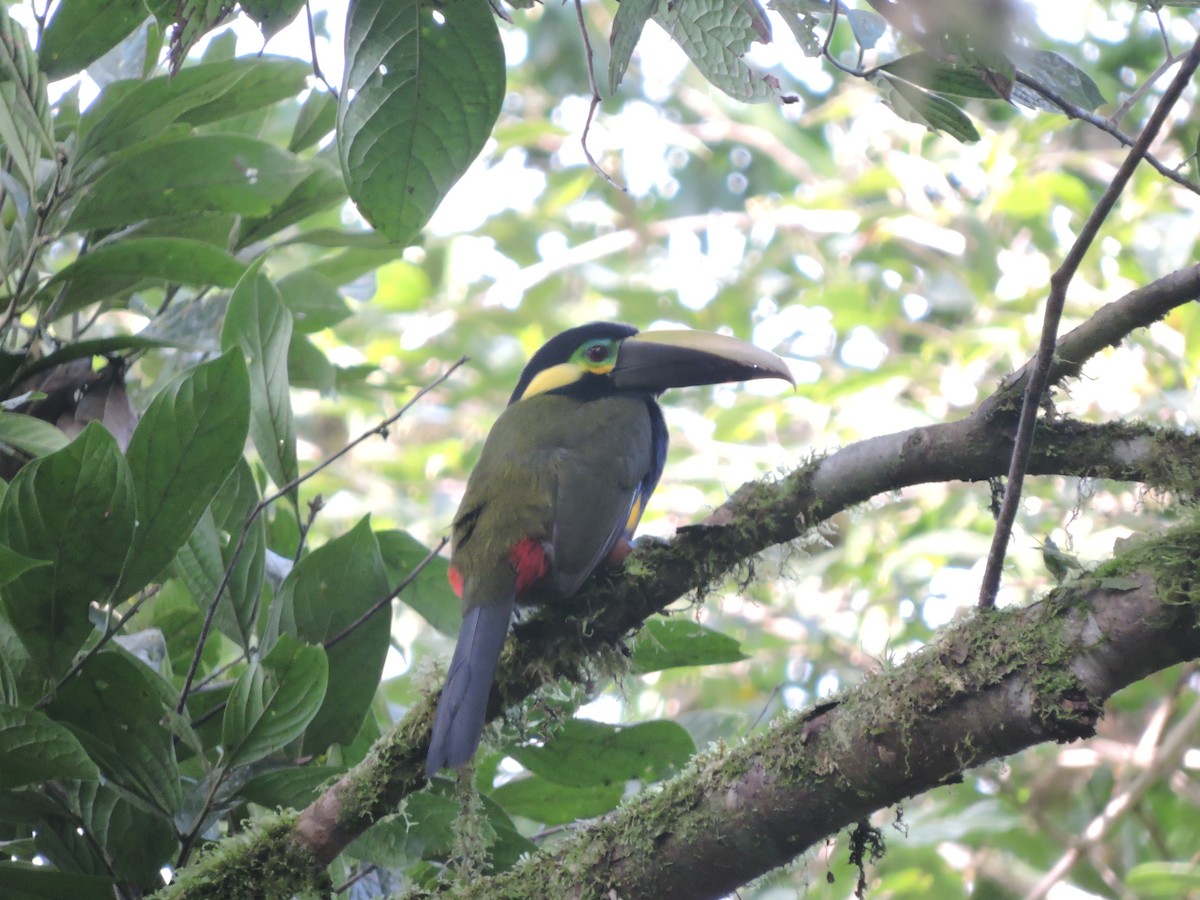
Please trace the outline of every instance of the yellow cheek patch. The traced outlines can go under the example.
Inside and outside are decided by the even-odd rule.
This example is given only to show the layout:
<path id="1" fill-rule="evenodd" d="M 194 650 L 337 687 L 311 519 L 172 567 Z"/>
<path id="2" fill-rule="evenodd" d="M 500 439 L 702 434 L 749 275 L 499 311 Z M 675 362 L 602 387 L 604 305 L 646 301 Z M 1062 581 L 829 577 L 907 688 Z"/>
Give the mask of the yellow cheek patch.
<path id="1" fill-rule="evenodd" d="M 530 382 L 520 399 L 525 399 L 566 386 L 579 380 L 581 373 L 578 367 L 569 363 L 562 363 L 539 372 Z"/>

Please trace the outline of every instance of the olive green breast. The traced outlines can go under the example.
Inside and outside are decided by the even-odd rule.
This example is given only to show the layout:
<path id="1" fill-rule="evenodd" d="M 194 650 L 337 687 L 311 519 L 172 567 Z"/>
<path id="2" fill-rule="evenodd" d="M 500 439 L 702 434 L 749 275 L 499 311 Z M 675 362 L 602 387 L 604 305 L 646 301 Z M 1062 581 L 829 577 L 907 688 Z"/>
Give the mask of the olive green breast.
<path id="1" fill-rule="evenodd" d="M 585 401 L 546 393 L 513 404 L 499 417 L 488 436 L 453 523 L 451 564 L 463 576 L 463 598 L 466 605 L 512 596 L 516 579 L 508 556 L 513 546 L 526 537 L 542 542 L 549 551 L 552 583 L 563 596 L 573 593 L 620 536 L 639 485 L 651 466 L 651 423 L 647 397 L 617 396 Z"/>

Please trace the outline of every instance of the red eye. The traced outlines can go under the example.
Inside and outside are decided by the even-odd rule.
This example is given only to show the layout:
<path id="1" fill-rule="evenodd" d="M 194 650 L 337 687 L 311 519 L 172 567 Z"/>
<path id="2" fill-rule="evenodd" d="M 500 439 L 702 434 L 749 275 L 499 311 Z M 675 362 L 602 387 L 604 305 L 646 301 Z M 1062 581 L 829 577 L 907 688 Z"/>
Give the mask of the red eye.
<path id="1" fill-rule="evenodd" d="M 595 344 L 586 348 L 584 352 L 587 359 L 593 363 L 601 363 L 608 359 L 610 350 L 606 345 L 600 344 Z"/>

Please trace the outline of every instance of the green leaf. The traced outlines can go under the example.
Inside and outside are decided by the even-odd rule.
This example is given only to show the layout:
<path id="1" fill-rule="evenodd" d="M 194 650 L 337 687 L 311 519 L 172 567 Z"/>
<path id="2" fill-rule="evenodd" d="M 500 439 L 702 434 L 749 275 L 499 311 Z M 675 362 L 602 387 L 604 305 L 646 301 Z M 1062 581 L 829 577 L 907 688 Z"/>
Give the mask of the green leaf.
<path id="1" fill-rule="evenodd" d="M 1188 896 L 1200 889 L 1200 868 L 1193 862 L 1156 861 L 1139 864 L 1130 869 L 1125 878 L 1126 887 L 1143 900 L 1154 898 L 1178 898 Z"/>
<path id="2" fill-rule="evenodd" d="M 5 762 L 0 768 L 0 791 L 48 781 L 94 781 L 100 779 L 99 771 L 71 731 L 40 712 L 0 704 L 0 758 Z"/>
<path id="3" fill-rule="evenodd" d="M 239 791 L 240 795 L 250 801 L 269 808 L 280 807 L 302 809 L 318 797 L 322 787 L 346 771 L 341 767 L 328 765 L 308 765 L 265 772 L 252 777 Z"/>
<path id="4" fill-rule="evenodd" d="M 9 547 L 0 544 L 0 587 L 8 584 L 26 571 L 51 564 L 49 560 L 33 559 L 16 552 Z"/>
<path id="5" fill-rule="evenodd" d="M 70 813 L 44 815 L 37 823 L 37 851 L 56 866 L 90 874 L 113 874 L 136 883 L 148 892 L 160 886 L 162 866 L 173 861 L 179 850 L 172 824 L 132 803 L 108 784 L 87 783 L 74 786 L 68 797 Z"/>
<path id="6" fill-rule="evenodd" d="M 401 601 L 424 617 L 439 632 L 451 636 L 457 635 L 462 620 L 461 602 L 450 587 L 448 579 L 449 563 L 443 556 L 435 556 L 400 596 Z M 398 585 L 428 554 L 430 549 L 406 532 L 387 529 L 376 534 L 390 585 Z"/>
<path id="7" fill-rule="evenodd" d="M 292 319 L 276 287 L 261 271 L 258 263 L 249 269 L 231 295 L 222 330 L 221 345 L 229 353 L 238 348 L 245 357 L 250 379 L 250 435 L 270 477 L 281 488 L 297 477 L 296 439 L 287 372 L 287 355 L 292 329 Z"/>
<path id="8" fill-rule="evenodd" d="M 770 25 L 765 12 L 755 0 L 690 0 L 684 3 L 673 0 L 660 0 L 653 18 L 681 48 L 709 82 L 733 98 L 745 102 L 765 102 L 779 100 L 779 83 L 774 77 L 754 71 L 742 58 L 754 42 L 769 43 L 771 39 Z"/>
<path id="9" fill-rule="evenodd" d="M 623 799 L 625 785 L 623 781 L 608 784 L 571 787 L 556 784 L 538 776 L 531 776 L 511 781 L 496 789 L 491 797 L 510 814 L 525 817 L 550 826 L 602 815 L 614 809 Z"/>
<path id="10" fill-rule="evenodd" d="M 659 780 L 682 768 L 695 752 L 695 745 L 688 733 L 676 723 L 660 720 L 626 726 L 605 724 L 588 720 L 571 719 L 541 747 L 532 746 L 513 748 L 509 754 L 532 772 L 553 783 L 570 787 L 598 786 L 621 784 L 630 779 Z"/>
<path id="11" fill-rule="evenodd" d="M 0 862 L 0 893 L 9 900 L 62 900 L 65 896 L 74 900 L 112 900 L 115 879 L 61 872 L 47 867 L 15 862 Z"/>
<path id="12" fill-rule="evenodd" d="M 203 241 L 178 238 L 162 237 L 158 238 L 128 238 L 97 247 L 56 274 L 43 289 L 43 297 L 55 299 L 54 313 L 59 318 L 77 311 L 90 303 L 129 291 L 144 284 L 175 283 L 205 286 L 233 287 L 246 269 L 242 264 L 219 248 Z"/>
<path id="13" fill-rule="evenodd" d="M 335 97 L 327 91 L 313 89 L 305 100 L 298 114 L 287 147 L 292 153 L 297 153 L 317 143 L 336 128 L 337 106 Z"/>
<path id="14" fill-rule="evenodd" d="M 0 411 L 0 443 L 35 457 L 52 453 L 65 447 L 68 442 L 66 435 L 59 429 L 50 423 L 36 417 L 8 411 Z"/>
<path id="15" fill-rule="evenodd" d="M 610 38 L 609 93 L 615 94 L 623 78 L 645 25 L 658 5 L 658 0 L 625 0 L 619 4 L 614 17 Z"/>
<path id="16" fill-rule="evenodd" d="M 331 280 L 311 269 L 301 269 L 284 277 L 277 285 L 283 302 L 291 313 L 296 330 L 306 335 L 334 326 L 351 315 L 351 309 Z"/>
<path id="17" fill-rule="evenodd" d="M 1019 69 L 1052 90 L 1064 99 L 1092 112 L 1107 101 L 1093 80 L 1084 72 L 1062 56 L 1050 51 L 1030 50 L 1020 53 L 1016 58 Z"/>
<path id="18" fill-rule="evenodd" d="M 286 198 L 264 217 L 248 219 L 244 222 L 237 240 L 238 247 L 243 248 L 276 234 L 285 228 L 312 215 L 344 202 L 347 198 L 346 188 L 340 171 L 323 158 L 319 157 L 311 161 L 311 171 L 295 187 Z"/>
<path id="19" fill-rule="evenodd" d="M 364 518 L 348 533 L 333 540 L 301 559 L 288 575 L 276 600 L 282 630 L 315 644 L 325 644 L 342 634 L 390 591 L 375 534 L 370 529 L 369 518 Z M 379 683 L 388 648 L 391 621 L 390 604 L 386 604 L 372 616 L 327 648 L 329 667 L 328 689 L 323 705 L 305 734 L 303 750 L 307 754 L 319 753 L 333 743 L 349 744 L 359 729 Z"/>
<path id="20" fill-rule="evenodd" d="M 813 58 L 821 55 L 824 43 L 822 37 L 815 31 L 820 21 L 815 13 L 825 11 L 811 8 L 812 4 L 794 0 L 769 0 L 768 8 L 776 12 L 789 28 L 805 56 Z"/>
<path id="21" fill-rule="evenodd" d="M 301 60 L 266 56 L 253 56 L 186 67 L 174 75 L 163 75 L 135 84 L 125 82 L 108 86 L 84 115 L 81 130 L 83 136 L 79 162 L 87 163 L 116 150 L 156 137 L 177 122 L 199 125 L 247 113 L 296 96 L 303 88 L 311 67 Z"/>
<path id="22" fill-rule="evenodd" d="M 847 9 L 843 7 L 843 12 L 849 21 L 856 40 L 862 49 L 873 49 L 878 41 L 886 31 L 887 25 L 886 20 L 872 12 L 856 9 Z"/>
<path id="23" fill-rule="evenodd" d="M 106 600 L 121 577 L 134 528 L 135 502 L 132 475 L 112 436 L 98 424 L 92 423 L 66 448 L 28 463 L 14 478 L 0 505 L 0 541 L 18 554 L 50 563 L 19 575 L 0 590 L 9 621 L 42 671 L 51 675 L 63 672 L 92 629 L 87 612 L 92 603 Z"/>
<path id="24" fill-rule="evenodd" d="M 1114 576 L 1112 577 L 1105 577 L 1100 579 L 1100 587 L 1105 590 L 1109 590 L 1119 592 L 1125 592 L 1138 589 L 1142 587 L 1142 582 L 1135 578 Z"/>
<path id="25" fill-rule="evenodd" d="M 143 0 L 64 0 L 55 9 L 54 14 L 47 25 L 39 45 L 39 66 L 51 80 L 59 80 L 80 71 L 117 45 L 148 17 L 148 11 Z"/>
<path id="26" fill-rule="evenodd" d="M 356 0 L 350 4 L 346 27 L 346 65 L 337 118 L 340 158 L 349 193 L 365 218 L 395 241 L 408 244 L 426 223 L 445 195 L 481 151 L 498 116 L 505 91 L 506 76 L 504 54 L 495 20 L 487 0 L 462 0 L 437 7 L 415 0 Z"/>
<path id="27" fill-rule="evenodd" d="M 281 749 L 301 734 L 317 713 L 325 696 L 328 678 L 328 664 L 322 647 L 309 645 L 286 634 L 281 635 L 264 660 L 253 660 L 248 669 L 236 682 L 230 694 L 223 722 L 222 737 L 227 767 L 247 764 L 263 758 Z"/>
<path id="28" fill-rule="evenodd" d="M 89 661 L 80 675 L 64 684 L 45 710 L 50 717 L 69 726 L 107 781 L 145 807 L 170 821 L 182 802 L 182 791 L 172 733 L 160 723 L 173 712 L 175 697 L 172 688 L 140 661 L 121 650 L 104 649 Z"/>
<path id="29" fill-rule="evenodd" d="M 214 622 L 219 630 L 234 640 L 248 653 L 251 648 L 264 571 L 265 537 L 263 524 L 257 520 L 252 526 L 214 615 Z M 192 533 L 175 558 L 175 570 L 201 610 L 207 610 L 221 584 L 240 537 L 240 529 L 231 532 L 218 529 L 211 510 L 206 510 Z"/>
<path id="30" fill-rule="evenodd" d="M 637 635 L 632 644 L 632 671 L 637 675 L 680 666 L 699 666 L 728 663 L 748 658 L 741 650 L 739 643 L 734 639 L 705 627 L 689 619 L 679 617 L 651 619 Z"/>
<path id="31" fill-rule="evenodd" d="M 886 103 L 898 115 L 907 120 L 924 125 L 932 130 L 944 132 L 964 143 L 976 142 L 981 138 L 969 117 L 953 104 L 941 97 L 927 92 L 913 85 L 880 71 L 871 77 L 871 81 L 880 89 Z"/>
<path id="32" fill-rule="evenodd" d="M 289 346 L 288 357 L 289 379 L 293 388 L 308 388 L 316 390 L 323 396 L 330 396 L 335 392 L 337 385 L 337 372 L 321 350 L 305 335 L 297 331 L 293 333 Z"/>
<path id="33" fill-rule="evenodd" d="M 304 6 L 306 0 L 240 0 L 239 6 L 259 27 L 265 40 L 269 40 L 292 21 Z"/>
<path id="34" fill-rule="evenodd" d="M 421 859 L 443 856 L 452 850 L 454 838 L 454 822 L 460 811 L 459 804 L 451 797 L 426 791 L 408 796 L 400 813 L 382 818 L 358 837 L 346 850 L 347 856 L 390 868 L 403 868 Z"/>
<path id="35" fill-rule="evenodd" d="M 985 99 L 997 99 L 997 93 L 981 76 L 977 67 L 956 64 L 939 59 L 923 51 L 901 57 L 878 68 L 906 81 L 937 93 Z"/>
<path id="36" fill-rule="evenodd" d="M 193 369 L 158 393 L 138 424 L 126 453 L 138 497 L 138 523 L 121 587 L 122 597 L 141 589 L 161 572 L 190 536 L 210 502 L 241 457 L 249 425 L 249 381 L 241 353 L 234 350 Z"/>
<path id="37" fill-rule="evenodd" d="M 206 134 L 158 143 L 122 156 L 85 189 L 66 227 L 71 230 L 119 227 L 151 218 L 167 216 L 184 217 L 202 213 L 225 212 L 248 216 L 264 216 L 281 203 L 310 172 L 309 165 L 275 144 L 242 135 Z"/>
<path id="38" fill-rule="evenodd" d="M 116 335 L 111 337 L 74 342 L 29 364 L 21 373 L 26 377 L 58 366 L 71 360 L 111 355 L 125 350 L 185 346 L 179 342 L 161 338 L 138 335 Z"/>

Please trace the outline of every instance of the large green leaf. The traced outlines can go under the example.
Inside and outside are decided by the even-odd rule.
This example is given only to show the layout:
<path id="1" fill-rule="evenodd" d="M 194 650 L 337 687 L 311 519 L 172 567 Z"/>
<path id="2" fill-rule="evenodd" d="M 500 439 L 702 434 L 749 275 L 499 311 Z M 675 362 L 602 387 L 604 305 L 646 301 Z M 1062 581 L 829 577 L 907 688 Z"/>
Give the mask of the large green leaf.
<path id="1" fill-rule="evenodd" d="M 36 824 L 38 852 L 57 867 L 86 874 L 105 875 L 112 873 L 138 884 L 145 891 L 153 891 L 161 885 L 161 869 L 175 858 L 178 846 L 172 824 L 132 803 L 111 785 L 99 783 L 80 784 L 68 795 L 69 813 L 43 815 Z"/>
<path id="2" fill-rule="evenodd" d="M 0 444 L 23 452 L 31 456 L 41 456 L 62 449 L 68 442 L 66 435 L 55 426 L 39 418 L 18 413 L 0 410 Z"/>
<path id="3" fill-rule="evenodd" d="M 290 396 L 287 367 L 287 354 L 292 331 L 292 318 L 275 286 L 256 264 L 243 277 L 231 296 L 221 334 L 222 347 L 228 351 L 239 350 L 246 358 L 250 379 L 250 434 L 267 471 L 277 486 L 282 487 L 297 477 L 296 436 Z"/>
<path id="4" fill-rule="evenodd" d="M 644 26 L 658 6 L 658 0 L 626 0 L 620 3 L 614 16 L 610 39 L 609 92 L 615 94 L 626 72 L 634 50 L 641 36 Z"/>
<path id="5" fill-rule="evenodd" d="M 48 781 L 94 781 L 99 779 L 99 770 L 70 730 L 39 712 L 0 704 L 0 757 L 3 761 L 0 771 L 0 791 Z"/>
<path id="6" fill-rule="evenodd" d="M 277 145 L 246 136 L 229 134 L 205 134 L 157 143 L 121 157 L 85 188 L 68 224 L 69 229 L 115 228 L 155 217 L 187 217 L 202 213 L 225 212 L 248 216 L 263 216 L 288 197 L 293 188 L 309 174 L 310 166 Z"/>
<path id="7" fill-rule="evenodd" d="M 291 22 L 305 5 L 305 0 L 240 0 L 239 4 L 244 12 L 260 26 L 264 39 L 268 40 Z"/>
<path id="8" fill-rule="evenodd" d="M 51 80 L 57 80 L 76 73 L 96 60 L 126 37 L 149 16 L 144 0 L 61 0 L 47 25 L 39 45 L 39 65 Z"/>
<path id="9" fill-rule="evenodd" d="M 497 118 L 505 92 L 505 60 L 494 16 L 487 0 L 456 0 L 436 6 L 416 0 L 351 0 L 346 27 L 346 66 L 337 119 L 341 164 L 351 196 L 366 219 L 396 242 L 410 243 L 481 150 Z"/>
<path id="10" fill-rule="evenodd" d="M 977 67 L 954 63 L 939 59 L 926 51 L 922 51 L 901 57 L 879 67 L 880 69 L 916 85 L 938 93 L 986 99 L 997 99 L 996 89 L 987 83 Z"/>
<path id="11" fill-rule="evenodd" d="M 549 781 L 569 787 L 608 785 L 632 779 L 658 780 L 682 768 L 695 751 L 695 745 L 688 733 L 676 723 L 660 720 L 625 726 L 606 724 L 589 720 L 571 719 L 541 747 L 530 746 L 511 749 L 511 755 L 532 772 Z"/>
<path id="12" fill-rule="evenodd" d="M 325 544 L 299 561 L 281 587 L 276 608 L 279 629 L 308 641 L 323 644 L 340 635 L 389 592 L 389 584 L 375 535 L 370 528 L 369 518 L 364 518 L 350 532 Z M 322 708 L 305 733 L 304 753 L 320 753 L 332 743 L 350 743 L 358 731 L 379 683 L 388 648 L 391 618 L 390 604 L 385 606 L 327 648 L 329 663 L 329 685 Z"/>
<path id="13" fill-rule="evenodd" d="M 230 694 L 223 722 L 222 737 L 227 766 L 244 765 L 263 758 L 281 749 L 301 734 L 317 713 L 326 694 L 328 667 L 325 651 L 321 647 L 309 645 L 288 635 L 281 635 L 264 660 L 254 660 L 235 684 Z"/>
<path id="14" fill-rule="evenodd" d="M 510 814 L 525 817 L 551 826 L 602 815 L 614 809 L 624 796 L 625 781 L 614 781 L 608 784 L 569 787 L 555 783 L 535 775 L 510 781 L 495 790 L 491 796 Z"/>
<path id="15" fill-rule="evenodd" d="M 45 711 L 50 717 L 69 726 L 107 781 L 144 806 L 170 821 L 182 802 L 182 792 L 172 733 L 160 723 L 173 712 L 173 690 L 144 664 L 123 651 L 105 649 L 90 660 L 79 675 L 63 685 Z"/>
<path id="16" fill-rule="evenodd" d="M 257 519 L 252 525 L 221 597 L 214 620 L 219 630 L 234 640 L 248 653 L 251 646 L 263 576 L 265 551 L 263 525 Z M 175 571 L 191 593 L 200 609 L 206 610 L 217 593 L 240 539 L 240 529 L 230 531 L 219 529 L 210 510 L 206 510 L 193 532 L 175 557 Z"/>
<path id="17" fill-rule="evenodd" d="M 684 51 L 704 77 L 729 96 L 744 102 L 765 102 L 779 100 L 779 86 L 775 77 L 754 71 L 742 58 L 754 42 L 770 43 L 771 37 L 770 24 L 765 12 L 755 0 L 660 0 L 652 17 Z"/>
<path id="18" fill-rule="evenodd" d="M 872 76 L 871 80 L 880 90 L 886 104 L 898 115 L 907 120 L 924 125 L 932 130 L 944 132 L 964 143 L 972 143 L 978 141 L 980 137 L 971 119 L 959 108 L 943 97 L 928 92 L 882 71 Z"/>
<path id="19" fill-rule="evenodd" d="M 161 572 L 192 533 L 205 510 L 242 455 L 249 424 L 249 379 L 240 351 L 233 350 L 188 372 L 184 377 L 160 391 L 139 422 L 126 453 L 138 497 L 138 523 L 120 590 L 126 595 L 140 589 Z"/>
<path id="20" fill-rule="evenodd" d="M 109 86 L 83 116 L 81 131 L 84 135 L 80 152 L 81 163 L 86 163 L 111 152 L 155 137 L 176 122 L 198 125 L 253 111 L 294 96 L 303 89 L 310 66 L 301 60 L 262 56 L 212 62 L 188 67 L 173 75 L 163 75 L 135 84 L 124 82 Z"/>
<path id="21" fill-rule="evenodd" d="M 272 236 L 289 226 L 307 217 L 345 201 L 347 197 L 345 184 L 340 172 L 333 163 L 321 157 L 311 160 L 311 171 L 295 187 L 286 198 L 264 217 L 244 220 L 237 242 L 239 247 L 245 247 Z"/>
<path id="22" fill-rule="evenodd" d="M 321 90 L 312 90 L 304 101 L 298 114 L 288 144 L 288 149 L 293 152 L 299 152 L 317 143 L 336 127 L 336 99 L 330 92 Z"/>
<path id="23" fill-rule="evenodd" d="M 27 464 L 13 480 L 0 505 L 0 542 L 27 558 L 48 561 L 49 565 L 28 570 L 0 589 L 9 621 L 42 671 L 47 675 L 62 672 L 93 628 L 88 618 L 89 605 L 106 599 L 120 579 L 134 529 L 135 507 L 134 486 L 130 471 L 111 434 L 94 422 L 72 443 L 60 451 Z"/>
<path id="24" fill-rule="evenodd" d="M 351 315 L 351 310 L 346 301 L 331 280 L 311 269 L 301 269 L 286 276 L 277 284 L 283 302 L 291 313 L 296 329 L 302 333 L 309 334 L 331 327 Z"/>
<path id="25" fill-rule="evenodd" d="M 642 674 L 680 666 L 699 666 L 734 662 L 747 658 L 735 639 L 707 628 L 687 618 L 653 618 L 638 633 L 631 645 L 633 673 Z"/>
<path id="26" fill-rule="evenodd" d="M 111 900 L 114 895 L 114 880 L 110 878 L 82 875 L 57 871 L 44 866 L 14 862 L 0 862 L 0 893 L 9 900 L 61 900 L 66 897 L 76 900 Z"/>
<path id="27" fill-rule="evenodd" d="M 93 302 L 126 292 L 137 286 L 149 283 L 175 283 L 205 286 L 234 287 L 246 267 L 221 249 L 206 242 L 181 238 L 155 237 L 151 238 L 128 238 L 98 247 L 57 273 L 47 284 L 43 295 L 54 300 L 54 313 L 59 319 Z"/>

